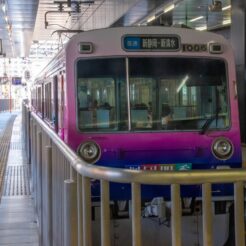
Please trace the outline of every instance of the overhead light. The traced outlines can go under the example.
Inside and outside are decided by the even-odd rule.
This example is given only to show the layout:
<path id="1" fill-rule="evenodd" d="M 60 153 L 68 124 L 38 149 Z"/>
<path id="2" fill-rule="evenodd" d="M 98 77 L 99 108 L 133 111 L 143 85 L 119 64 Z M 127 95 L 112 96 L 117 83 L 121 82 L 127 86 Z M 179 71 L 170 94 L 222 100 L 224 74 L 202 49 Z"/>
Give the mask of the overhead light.
<path id="1" fill-rule="evenodd" d="M 175 4 L 172 4 L 164 8 L 164 13 L 166 13 L 174 9 L 175 8 Z"/>
<path id="2" fill-rule="evenodd" d="M 223 11 L 227 10 L 231 8 L 231 5 L 229 5 L 224 7 L 223 6 L 222 11 Z"/>
<path id="3" fill-rule="evenodd" d="M 5 21 L 8 22 L 8 16 L 6 14 L 5 19 Z"/>
<path id="4" fill-rule="evenodd" d="M 155 20 L 155 16 L 151 16 L 151 17 L 147 19 L 147 21 L 148 23 L 154 20 Z"/>
<path id="5" fill-rule="evenodd" d="M 189 78 L 189 77 L 187 74 L 181 82 L 177 89 L 177 93 L 179 93 L 179 92 L 186 83 Z"/>
<path id="6" fill-rule="evenodd" d="M 225 25 L 231 24 L 231 19 L 227 19 L 229 20 L 225 20 L 221 23 L 224 25 Z"/>
<path id="7" fill-rule="evenodd" d="M 5 14 L 6 10 L 6 4 L 4 2 L 2 5 L 2 10 Z"/>
<path id="8" fill-rule="evenodd" d="M 196 21 L 204 18 L 204 16 L 201 16 L 194 18 L 188 21 L 191 22 L 195 22 Z"/>
<path id="9" fill-rule="evenodd" d="M 207 26 L 199 26 L 201 27 L 197 27 L 194 29 L 201 31 L 207 30 Z"/>

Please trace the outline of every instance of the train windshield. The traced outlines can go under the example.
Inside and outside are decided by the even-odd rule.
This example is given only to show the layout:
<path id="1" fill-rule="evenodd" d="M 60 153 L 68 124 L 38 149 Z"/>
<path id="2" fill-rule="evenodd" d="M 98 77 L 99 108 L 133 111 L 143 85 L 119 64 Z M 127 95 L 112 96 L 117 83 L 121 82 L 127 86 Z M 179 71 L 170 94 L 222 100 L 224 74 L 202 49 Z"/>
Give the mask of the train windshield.
<path id="1" fill-rule="evenodd" d="M 183 131 L 190 130 L 201 131 L 206 127 L 220 129 L 228 128 L 230 123 L 229 116 L 228 91 L 227 86 L 227 73 L 224 61 L 219 59 L 199 58 L 163 58 L 149 57 L 143 58 L 137 57 L 135 58 L 128 58 L 128 62 L 123 58 L 105 59 L 79 60 L 77 64 L 77 97 L 78 119 L 78 128 L 82 131 L 125 131 L 130 130 L 135 131 Z"/>

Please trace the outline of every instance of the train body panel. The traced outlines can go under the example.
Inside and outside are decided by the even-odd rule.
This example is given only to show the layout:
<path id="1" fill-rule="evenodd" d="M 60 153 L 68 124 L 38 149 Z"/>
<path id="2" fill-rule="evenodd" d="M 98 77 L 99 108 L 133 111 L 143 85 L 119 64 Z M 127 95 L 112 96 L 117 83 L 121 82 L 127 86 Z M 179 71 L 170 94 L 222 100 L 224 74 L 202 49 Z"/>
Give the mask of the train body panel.
<path id="1" fill-rule="evenodd" d="M 48 65 L 41 76 L 57 76 L 57 104 L 58 134 L 70 146 L 84 157 L 85 161 L 103 166 L 137 169 L 152 171 L 165 171 L 216 168 L 232 168 L 241 166 L 241 156 L 239 122 L 236 86 L 236 77 L 234 59 L 231 47 L 224 38 L 216 34 L 184 29 L 157 27 L 125 27 L 121 28 L 102 29 L 90 31 L 73 36 L 64 49 L 51 64 L 57 64 L 56 60 L 60 61 L 59 66 Z"/>

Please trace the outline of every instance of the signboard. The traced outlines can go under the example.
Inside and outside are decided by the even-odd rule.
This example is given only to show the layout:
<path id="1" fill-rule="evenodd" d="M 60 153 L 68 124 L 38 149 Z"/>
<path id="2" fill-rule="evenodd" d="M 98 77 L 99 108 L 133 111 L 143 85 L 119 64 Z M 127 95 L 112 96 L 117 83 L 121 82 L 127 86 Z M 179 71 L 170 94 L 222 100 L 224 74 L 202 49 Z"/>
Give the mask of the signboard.
<path id="1" fill-rule="evenodd" d="M 124 50 L 129 51 L 179 51 L 180 49 L 180 38 L 176 35 L 154 35 L 148 36 L 142 35 L 136 36 L 138 35 L 128 35 L 123 37 L 122 45 Z"/>
<path id="2" fill-rule="evenodd" d="M 12 85 L 20 85 L 22 82 L 22 78 L 20 77 L 12 77 Z"/>

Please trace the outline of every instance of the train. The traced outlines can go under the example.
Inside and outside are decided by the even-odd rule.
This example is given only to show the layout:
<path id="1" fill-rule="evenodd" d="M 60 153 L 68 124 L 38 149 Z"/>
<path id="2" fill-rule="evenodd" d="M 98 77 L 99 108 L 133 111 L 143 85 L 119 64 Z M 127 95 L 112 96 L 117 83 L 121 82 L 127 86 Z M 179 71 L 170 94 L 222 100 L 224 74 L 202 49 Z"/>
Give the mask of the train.
<path id="1" fill-rule="evenodd" d="M 31 110 L 39 115 L 59 136 L 66 143 L 87 163 L 102 166 L 137 170 L 170 172 L 203 169 L 219 169 L 240 168 L 242 164 L 236 77 L 234 58 L 232 49 L 227 40 L 218 34 L 183 28 L 156 26 L 138 26 L 134 27 L 116 27 L 87 31 L 74 35 L 38 76 L 31 90 Z M 130 187 L 125 184 L 111 184 L 111 198 L 118 200 L 130 199 Z M 143 198 L 170 195 L 169 187 L 142 187 Z M 202 187 L 186 186 L 181 189 L 182 196 L 189 197 L 200 194 Z M 224 186 L 216 187 L 217 195 L 226 196 L 232 192 Z M 97 196 L 99 184 L 95 183 L 92 188 Z"/>

